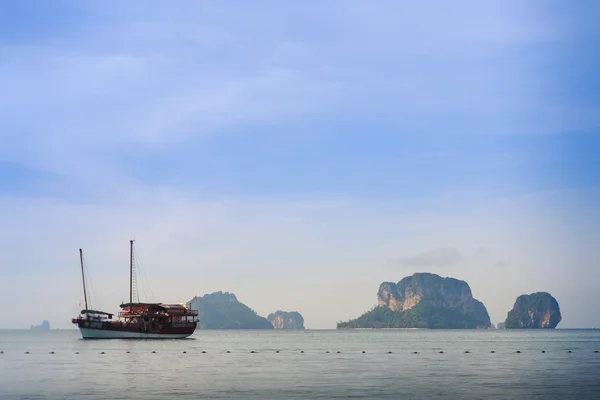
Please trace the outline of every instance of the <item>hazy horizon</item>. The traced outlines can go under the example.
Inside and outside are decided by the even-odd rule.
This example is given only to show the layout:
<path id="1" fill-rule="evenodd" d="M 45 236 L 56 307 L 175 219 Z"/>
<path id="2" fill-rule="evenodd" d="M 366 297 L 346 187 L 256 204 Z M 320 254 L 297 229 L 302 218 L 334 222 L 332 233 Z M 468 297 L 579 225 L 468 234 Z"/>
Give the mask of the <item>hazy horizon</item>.
<path id="1" fill-rule="evenodd" d="M 0 25 L 0 194 L 0 303 L 10 306 L 10 315 L 0 320 L 0 328 L 27 328 L 48 319 L 53 328 L 69 328 L 83 301 L 78 249 L 82 247 L 89 274 L 92 307 L 114 312 L 129 295 L 129 240 L 134 238 L 146 284 L 140 300 L 180 303 L 216 290 L 230 292 L 263 317 L 277 310 L 301 312 L 307 328 L 334 328 L 337 321 L 358 317 L 377 303 L 377 290 L 382 281 L 396 282 L 416 272 L 430 272 L 467 281 L 475 298 L 485 303 L 493 324 L 503 321 L 519 295 L 546 290 L 558 300 L 563 318 L 558 328 L 600 327 L 600 302 L 596 301 L 600 276 L 600 100 L 598 2 L 567 4 L 507 1 L 483 4 L 472 0 L 460 4 L 341 1 L 288 3 L 270 1 L 244 2 L 103 2 L 64 1 L 48 2 L 4 1 L 5 23 Z"/>

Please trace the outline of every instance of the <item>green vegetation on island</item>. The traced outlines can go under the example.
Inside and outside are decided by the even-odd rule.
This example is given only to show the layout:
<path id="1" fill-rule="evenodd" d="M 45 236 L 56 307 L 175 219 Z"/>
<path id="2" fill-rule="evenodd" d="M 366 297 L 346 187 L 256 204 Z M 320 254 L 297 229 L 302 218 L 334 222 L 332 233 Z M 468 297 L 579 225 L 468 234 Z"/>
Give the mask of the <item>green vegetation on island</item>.
<path id="1" fill-rule="evenodd" d="M 339 322 L 336 328 L 418 328 L 441 329 L 462 329 L 491 328 L 491 323 L 488 313 L 484 305 L 472 297 L 470 287 L 466 282 L 452 278 L 443 278 L 438 275 L 427 273 L 417 273 L 401 280 L 398 284 L 387 282 L 381 283 L 378 294 L 378 305 L 358 318 L 345 322 Z"/>
<path id="2" fill-rule="evenodd" d="M 555 298 L 548 293 L 544 292 L 538 292 L 527 295 L 522 295 L 517 298 L 513 308 L 508 314 L 505 324 L 506 329 L 554 329 L 562 319 L 559 305 Z"/>
<path id="3" fill-rule="evenodd" d="M 460 311 L 435 307 L 425 304 L 418 304 L 413 307 L 405 311 L 393 311 L 385 306 L 377 306 L 356 319 L 345 322 L 339 322 L 336 328 L 416 328 L 439 329 L 470 329 L 486 327 L 482 321 L 472 315 L 466 315 Z"/>
<path id="4" fill-rule="evenodd" d="M 273 325 L 266 319 L 260 316 L 253 310 L 237 300 L 236 296 L 232 293 L 223 292 L 219 291 L 211 294 L 207 294 L 201 297 L 196 297 L 188 302 L 187 306 L 192 309 L 198 311 L 199 322 L 198 329 L 273 329 Z"/>

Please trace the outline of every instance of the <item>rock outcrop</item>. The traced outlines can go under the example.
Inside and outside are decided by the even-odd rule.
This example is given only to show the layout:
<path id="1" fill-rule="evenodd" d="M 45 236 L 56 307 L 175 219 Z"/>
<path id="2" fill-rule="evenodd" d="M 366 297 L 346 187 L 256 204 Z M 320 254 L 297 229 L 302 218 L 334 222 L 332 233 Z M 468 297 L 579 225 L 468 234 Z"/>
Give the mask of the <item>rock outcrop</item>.
<path id="1" fill-rule="evenodd" d="M 46 320 L 45 320 L 39 325 L 32 325 L 30 326 L 30 330 L 44 330 L 42 331 L 50 330 L 50 323 Z"/>
<path id="2" fill-rule="evenodd" d="M 346 322 L 338 323 L 338 328 L 473 328 L 489 328 L 491 324 L 488 312 L 482 303 L 473 298 L 470 287 L 466 282 L 452 278 L 443 278 L 438 275 L 429 273 L 417 273 L 411 276 L 406 277 L 397 283 L 385 282 L 381 284 L 377 295 L 378 306 L 357 319 Z"/>
<path id="3" fill-rule="evenodd" d="M 522 295 L 517 298 L 512 310 L 508 314 L 505 324 L 506 329 L 554 329 L 562 319 L 559 304 L 553 296 L 545 292 L 539 292 L 528 295 Z"/>
<path id="4" fill-rule="evenodd" d="M 223 292 L 219 291 L 211 294 L 207 294 L 201 297 L 196 297 L 188 302 L 187 306 L 192 309 L 198 311 L 199 329 L 273 329 L 273 325 L 266 319 L 260 316 L 254 311 L 239 301 L 233 293 Z"/>
<path id="5" fill-rule="evenodd" d="M 273 327 L 276 329 L 304 329 L 304 320 L 301 314 L 295 311 L 290 312 L 286 312 L 279 310 L 274 313 L 268 314 L 267 320 L 272 323 Z"/>

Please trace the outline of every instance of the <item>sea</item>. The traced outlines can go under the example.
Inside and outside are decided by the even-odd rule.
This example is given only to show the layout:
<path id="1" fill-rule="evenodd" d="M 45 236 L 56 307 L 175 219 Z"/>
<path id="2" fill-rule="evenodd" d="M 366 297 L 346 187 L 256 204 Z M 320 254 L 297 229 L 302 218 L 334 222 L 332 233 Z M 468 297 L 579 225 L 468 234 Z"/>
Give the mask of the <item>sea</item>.
<path id="1" fill-rule="evenodd" d="M 176 340 L 82 340 L 78 330 L 27 331 L 9 330 L 0 331 L 0 399 L 348 399 L 600 399 L 600 330 L 307 330 L 303 331 L 199 330 L 189 338 Z"/>

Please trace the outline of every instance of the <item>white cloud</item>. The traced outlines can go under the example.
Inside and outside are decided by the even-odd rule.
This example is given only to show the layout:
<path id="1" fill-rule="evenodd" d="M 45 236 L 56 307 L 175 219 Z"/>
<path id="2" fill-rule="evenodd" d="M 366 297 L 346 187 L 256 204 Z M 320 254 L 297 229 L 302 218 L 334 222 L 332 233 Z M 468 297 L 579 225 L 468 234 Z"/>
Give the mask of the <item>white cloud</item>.
<path id="1" fill-rule="evenodd" d="M 458 264 L 463 258 L 459 251 L 453 247 L 445 246 L 443 247 L 439 247 L 414 256 L 397 258 L 391 260 L 392 263 L 407 267 L 439 267 L 450 266 Z"/>
<path id="2" fill-rule="evenodd" d="M 517 3 L 483 7 L 475 2 L 462 8 L 418 5 L 409 7 L 390 3 L 385 6 L 358 2 L 318 6 L 298 14 L 299 8 L 272 4 L 238 9 L 221 6 L 199 6 L 192 3 L 180 8 L 120 6 L 119 14 L 108 12 L 108 21 L 92 21 L 65 43 L 42 46 L 35 44 L 3 47 L 4 62 L 0 67 L 0 84 L 9 95 L 3 98 L 0 109 L 18 126 L 2 130 L 10 139 L 5 147 L 6 154 L 42 143 L 58 152 L 62 147 L 111 146 L 132 140 L 145 145 L 164 145 L 190 136 L 217 132 L 220 128 L 241 122 L 301 118 L 318 113 L 365 115 L 393 120 L 400 124 L 400 131 L 439 131 L 439 119 L 452 122 L 444 125 L 445 132 L 486 133 L 530 133 L 563 130 L 565 117 L 571 127 L 587 111 L 587 124 L 597 124 L 593 110 L 551 112 L 556 106 L 538 90 L 553 82 L 537 72 L 542 67 L 534 56 L 522 58 L 526 47 L 555 37 L 557 28 L 530 9 Z M 321 31 L 307 28 L 307 21 L 320 22 Z M 267 25 L 258 9 L 270 10 Z"/>
<path id="3" fill-rule="evenodd" d="M 544 289 L 561 299 L 565 327 L 584 324 L 578 304 L 595 304 L 597 249 L 597 216 L 582 218 L 573 210 L 586 196 L 575 193 L 566 208 L 564 191 L 491 202 L 465 190 L 418 201 L 424 207 L 407 210 L 401 198 L 391 204 L 377 199 L 377 192 L 363 198 L 224 197 L 219 191 L 196 187 L 192 191 L 154 186 L 131 178 L 114 153 L 128 149 L 166 150 L 175 142 L 185 145 L 200 135 L 217 135 L 231 127 L 260 123 L 317 119 L 393 121 L 398 135 L 463 133 L 482 134 L 554 132 L 563 128 L 598 127 L 598 114 L 592 109 L 562 109 L 542 90 L 553 82 L 541 55 L 530 51 L 535 44 L 555 38 L 555 27 L 514 3 L 487 8 L 476 2 L 460 8 L 443 6 L 354 3 L 343 2 L 290 9 L 275 3 L 240 8 L 214 3 L 188 3 L 186 7 L 123 5 L 117 13 L 90 2 L 86 7 L 102 7 L 104 21 L 93 18 L 67 40 L 2 46 L 0 117 L 0 159 L 63 175 L 68 183 L 57 198 L 0 198 L 0 280 L 8 290 L 0 291 L 0 301 L 30 310 L 0 323 L 23 328 L 47 318 L 56 326 L 68 326 L 80 297 L 77 249 L 83 246 L 100 305 L 111 309 L 127 295 L 127 240 L 134 235 L 154 292 L 166 301 L 179 301 L 217 290 L 229 290 L 264 316 L 277 309 L 296 309 L 304 315 L 308 327 L 332 327 L 335 320 L 355 317 L 375 303 L 379 282 L 402 279 L 404 272 L 391 271 L 386 258 L 452 243 L 455 247 L 407 259 L 410 264 L 425 267 L 446 263 L 445 272 L 468 281 L 476 297 L 485 302 L 494 322 L 501 320 L 519 294 Z M 476 243 L 503 250 L 498 257 L 512 261 L 503 268 L 478 268 L 478 260 L 462 259 L 457 249 L 467 252 Z M 579 273 L 563 278 L 570 265 L 577 265 Z M 40 309 L 39 303 L 53 304 L 52 309 Z M 423 153 L 424 159 L 445 153 Z"/>
<path id="4" fill-rule="evenodd" d="M 382 207 L 374 200 L 317 199 L 300 201 L 241 198 L 212 201 L 188 200 L 179 192 L 161 192 L 140 188 L 139 194 L 118 205 L 72 204 L 44 199 L 0 199 L 0 207 L 12 213 L 4 213 L 7 229 L 0 231 L 1 279 L 6 288 L 0 295 L 0 301 L 31 310 L 3 323 L 3 327 L 26 327 L 47 318 L 57 327 L 66 327 L 81 298 L 77 248 L 82 247 L 94 285 L 95 305 L 112 310 L 128 295 L 128 240 L 134 236 L 144 270 L 158 301 L 183 301 L 197 295 L 219 290 L 232 292 L 263 316 L 277 309 L 298 309 L 312 328 L 332 328 L 335 321 L 358 316 L 376 302 L 376 291 L 381 282 L 399 280 L 413 271 L 391 270 L 386 262 L 387 254 L 408 253 L 413 249 L 451 240 L 461 249 L 481 239 L 480 232 L 494 226 L 485 238 L 485 243 L 500 243 L 512 262 L 504 268 L 481 268 L 476 261 L 469 259 L 444 267 L 443 274 L 468 281 L 475 297 L 483 301 L 495 322 L 503 319 L 518 295 L 544 289 L 560 299 L 564 314 L 563 326 L 581 326 L 588 322 L 574 317 L 582 303 L 590 310 L 596 290 L 593 283 L 600 279 L 592 261 L 598 257 L 597 248 L 574 248 L 574 239 L 594 232 L 574 229 L 575 216 L 561 215 L 563 225 L 572 230 L 561 233 L 548 231 L 544 224 L 556 224 L 555 211 L 541 195 L 524 208 L 518 200 L 488 206 L 465 214 L 421 212 L 416 213 Z M 577 254 L 577 273 L 565 280 L 565 273 L 574 262 L 572 252 Z M 590 302 L 583 303 L 570 300 L 573 292 L 589 297 Z M 53 305 L 51 309 L 36 307 L 40 300 Z M 531 217 L 524 221 L 518 213 L 527 213 Z M 306 293 L 319 294 L 309 301 Z"/>

